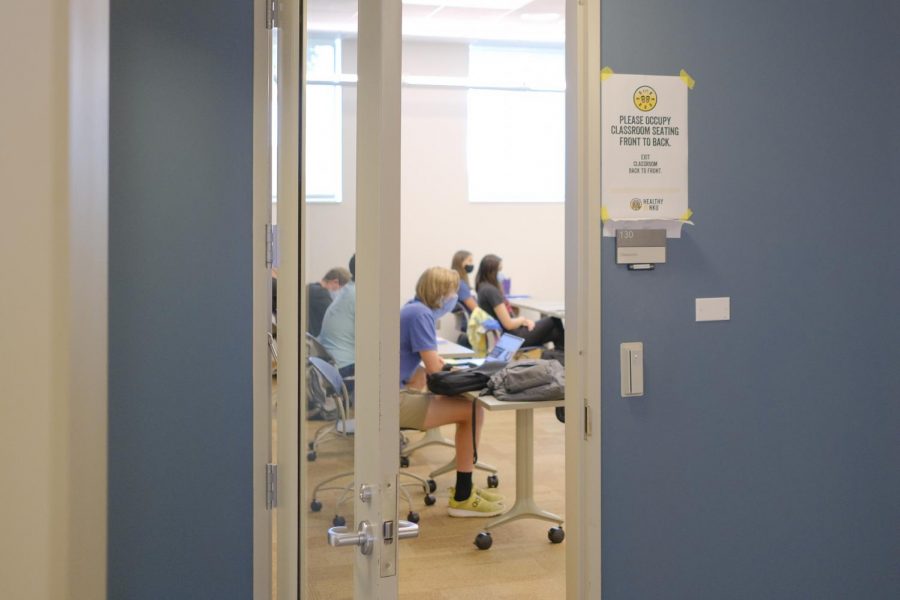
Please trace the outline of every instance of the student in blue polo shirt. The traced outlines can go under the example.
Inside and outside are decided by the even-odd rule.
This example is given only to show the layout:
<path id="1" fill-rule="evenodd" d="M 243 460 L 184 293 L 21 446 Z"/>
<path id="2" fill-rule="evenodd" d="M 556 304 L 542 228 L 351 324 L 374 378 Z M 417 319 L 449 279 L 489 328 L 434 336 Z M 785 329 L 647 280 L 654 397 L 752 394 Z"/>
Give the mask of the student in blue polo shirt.
<path id="1" fill-rule="evenodd" d="M 437 352 L 436 321 L 456 305 L 459 276 L 455 271 L 440 267 L 432 267 L 425 271 L 418 280 L 415 298 L 402 307 L 400 317 L 400 427 L 425 430 L 451 423 L 456 424 L 455 442 L 457 475 L 456 484 L 451 490 L 448 513 L 454 517 L 488 517 L 503 513 L 502 496 L 473 486 L 472 475 L 474 460 L 472 400 L 464 397 L 449 397 L 429 393 L 426 388 L 426 375 L 443 370 L 444 362 Z M 479 405 L 476 410 L 475 437 L 479 438 L 484 416 L 484 409 Z"/>

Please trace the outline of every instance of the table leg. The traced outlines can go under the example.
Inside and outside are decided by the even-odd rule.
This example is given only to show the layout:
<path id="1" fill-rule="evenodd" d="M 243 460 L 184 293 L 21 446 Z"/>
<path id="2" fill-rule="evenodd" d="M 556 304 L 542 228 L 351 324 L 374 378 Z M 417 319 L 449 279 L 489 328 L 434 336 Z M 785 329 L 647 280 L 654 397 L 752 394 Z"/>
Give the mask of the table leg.
<path id="1" fill-rule="evenodd" d="M 488 523 L 486 529 L 491 529 L 512 521 L 523 518 L 534 518 L 556 523 L 562 526 L 563 520 L 560 516 L 540 508 L 534 501 L 533 488 L 533 409 L 528 409 L 516 410 L 516 499 L 514 505 L 507 512 Z"/>

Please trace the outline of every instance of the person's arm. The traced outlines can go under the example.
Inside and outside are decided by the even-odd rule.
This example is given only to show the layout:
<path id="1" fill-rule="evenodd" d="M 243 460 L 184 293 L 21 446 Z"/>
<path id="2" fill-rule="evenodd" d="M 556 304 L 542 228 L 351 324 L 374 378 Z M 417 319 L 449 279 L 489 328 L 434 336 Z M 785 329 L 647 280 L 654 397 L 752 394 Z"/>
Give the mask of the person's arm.
<path id="1" fill-rule="evenodd" d="M 406 383 L 406 386 L 411 389 L 424 389 L 427 385 L 426 375 L 441 371 L 444 365 L 444 361 L 438 354 L 436 350 L 425 350 L 418 352 L 422 360 L 424 368 L 420 365 Z"/>
<path id="2" fill-rule="evenodd" d="M 425 373 L 429 374 L 441 371 L 444 366 L 445 362 L 440 356 L 436 350 L 427 350 L 418 352 L 421 358 L 425 368 Z"/>
<path id="3" fill-rule="evenodd" d="M 534 322 L 529 319 L 522 317 L 513 318 L 510 315 L 505 304 L 503 303 L 494 306 L 494 311 L 503 328 L 508 331 L 524 326 L 530 331 L 534 329 Z"/>
<path id="4" fill-rule="evenodd" d="M 477 308 L 477 303 L 472 295 L 471 295 L 463 301 L 463 305 L 464 304 L 468 310 L 470 314 Z"/>

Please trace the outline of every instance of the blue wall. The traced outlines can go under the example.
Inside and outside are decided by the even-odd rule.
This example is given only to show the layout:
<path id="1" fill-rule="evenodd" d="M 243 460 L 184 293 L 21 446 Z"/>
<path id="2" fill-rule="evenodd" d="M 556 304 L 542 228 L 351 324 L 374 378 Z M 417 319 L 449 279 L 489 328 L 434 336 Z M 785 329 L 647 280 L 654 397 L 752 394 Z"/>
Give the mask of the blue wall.
<path id="1" fill-rule="evenodd" d="M 900 122 L 897 118 L 900 78 L 900 2 L 881 1 L 603 0 L 603 63 L 622 73 L 675 74 L 683 67 L 698 81 L 690 95 L 690 201 L 697 225 L 680 240 L 670 240 L 668 263 L 649 273 L 632 273 L 614 264 L 614 240 L 605 240 L 603 266 L 603 599 L 900 599 L 900 364 L 900 249 Z M 627 400 L 619 397 L 619 342 L 645 342 L 646 396 Z M 694 323 L 694 297 L 731 296 L 731 322 Z"/>
<path id="2" fill-rule="evenodd" d="M 113 599 L 250 598 L 252 594 L 251 166 L 252 102 L 252 3 L 248 0 L 139 1 L 111 0 L 111 20 L 109 510 L 109 597 Z"/>

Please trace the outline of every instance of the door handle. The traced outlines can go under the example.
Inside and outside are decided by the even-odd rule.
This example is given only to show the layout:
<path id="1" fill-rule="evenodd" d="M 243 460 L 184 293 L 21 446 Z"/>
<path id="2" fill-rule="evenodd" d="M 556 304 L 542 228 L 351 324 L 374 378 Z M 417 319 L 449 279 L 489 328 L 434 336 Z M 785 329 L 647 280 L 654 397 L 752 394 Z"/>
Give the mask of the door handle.
<path id="1" fill-rule="evenodd" d="M 358 546 L 363 556 L 371 553 L 375 543 L 374 527 L 367 521 L 362 521 L 359 525 L 356 533 L 350 533 L 346 526 L 328 528 L 327 537 L 329 545 L 333 547 Z M 404 539 L 415 538 L 419 536 L 419 524 L 404 520 L 398 520 L 397 539 Z"/>
<path id="2" fill-rule="evenodd" d="M 417 538 L 419 535 L 419 524 L 404 520 L 399 520 L 398 539 L 402 539 Z"/>
<path id="3" fill-rule="evenodd" d="M 356 533 L 349 533 L 346 526 L 328 528 L 327 537 L 329 545 L 333 547 L 354 546 L 359 546 L 361 554 L 366 555 L 370 554 L 373 548 L 375 539 L 374 528 L 368 521 L 362 521 L 359 525 Z"/>

